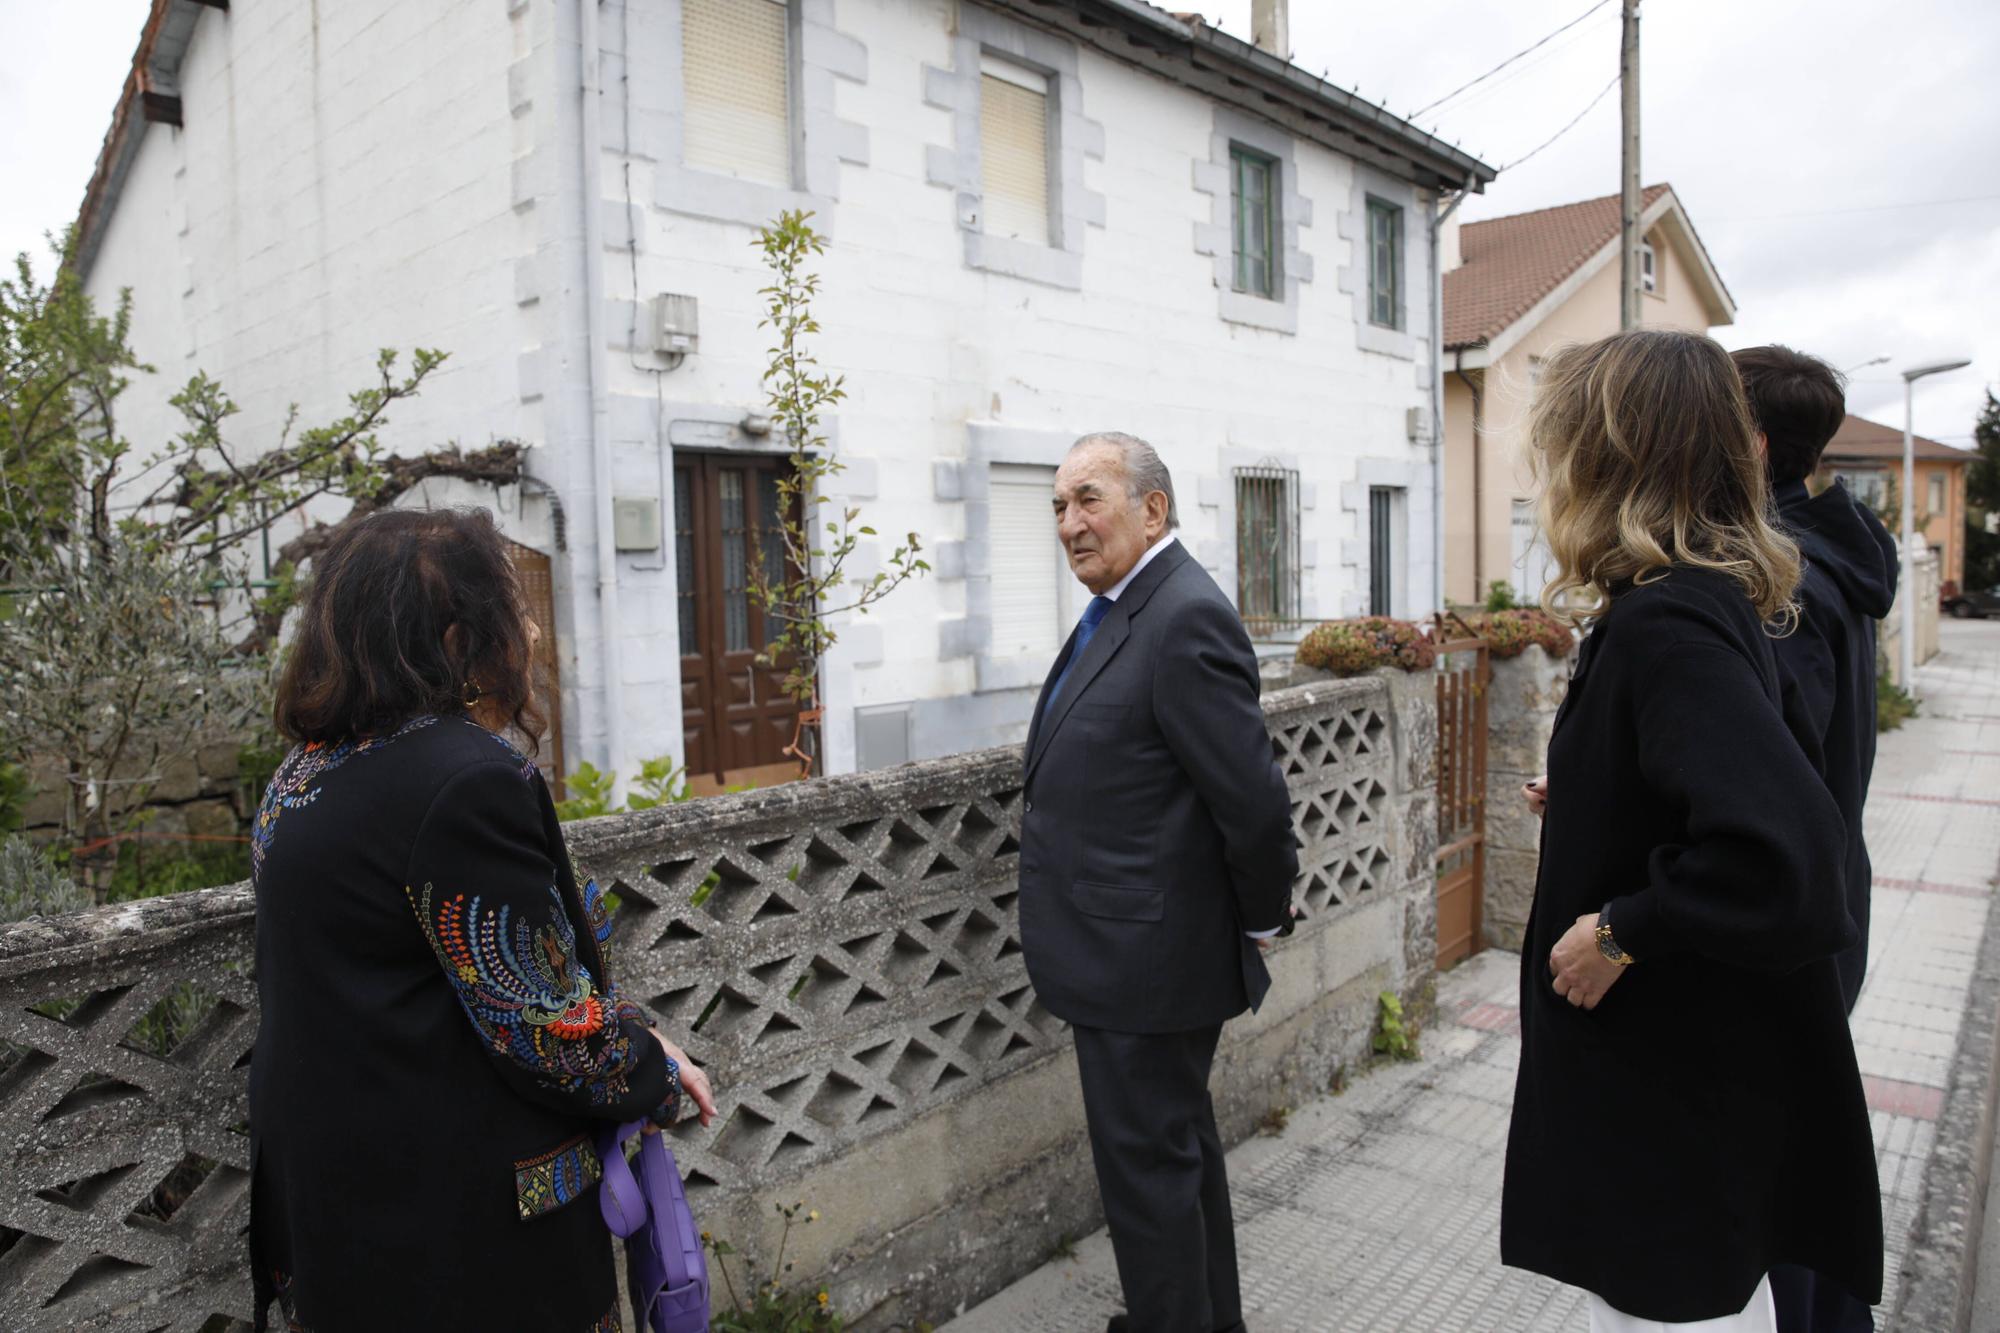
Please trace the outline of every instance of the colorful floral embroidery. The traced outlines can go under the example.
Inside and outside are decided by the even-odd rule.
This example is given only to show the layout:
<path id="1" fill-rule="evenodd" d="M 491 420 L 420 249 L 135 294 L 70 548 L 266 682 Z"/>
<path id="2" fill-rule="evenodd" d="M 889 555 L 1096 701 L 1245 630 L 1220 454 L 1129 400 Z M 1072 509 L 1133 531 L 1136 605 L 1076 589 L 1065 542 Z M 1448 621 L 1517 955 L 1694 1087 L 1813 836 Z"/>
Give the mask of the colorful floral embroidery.
<path id="1" fill-rule="evenodd" d="M 601 1162 L 589 1134 L 580 1134 L 537 1158 L 515 1162 L 514 1169 L 518 1212 L 522 1220 L 529 1220 L 573 1201 L 603 1176 Z"/>
<path id="2" fill-rule="evenodd" d="M 616 1303 L 612 1309 L 590 1329 L 588 1333 L 623 1333 Z"/>
<path id="3" fill-rule="evenodd" d="M 292 1276 L 280 1270 L 273 1270 L 272 1274 L 277 1302 L 286 1321 L 284 1333 L 311 1333 L 297 1313 L 291 1292 Z"/>
<path id="4" fill-rule="evenodd" d="M 538 771 L 534 761 L 504 736 L 488 730 L 487 735 L 500 746 L 517 765 L 524 780 L 532 780 Z"/>
<path id="5" fill-rule="evenodd" d="M 593 936 L 600 948 L 608 942 L 613 930 L 613 915 L 607 901 L 607 896 L 593 878 L 585 881 L 581 891 L 586 921 L 592 930 Z"/>
<path id="6" fill-rule="evenodd" d="M 252 827 L 252 881 L 256 882 L 282 813 L 312 805 L 319 795 L 318 782 L 350 759 L 374 751 L 410 733 L 437 722 L 436 716 L 423 716 L 410 721 L 388 735 L 331 745 L 315 741 L 295 747 L 280 765 L 265 792 Z"/>
<path id="7" fill-rule="evenodd" d="M 626 1032 L 626 1018 L 645 1024 L 643 1010 L 613 993 L 598 992 L 587 967 L 577 958 L 575 936 L 555 885 L 548 886 L 548 913 L 532 915 L 461 893 L 442 899 L 428 882 L 420 893 L 405 887 L 418 920 L 476 1029 L 494 1052 L 537 1074 L 561 1092 L 582 1092 L 593 1105 L 623 1097 L 639 1055 Z"/>

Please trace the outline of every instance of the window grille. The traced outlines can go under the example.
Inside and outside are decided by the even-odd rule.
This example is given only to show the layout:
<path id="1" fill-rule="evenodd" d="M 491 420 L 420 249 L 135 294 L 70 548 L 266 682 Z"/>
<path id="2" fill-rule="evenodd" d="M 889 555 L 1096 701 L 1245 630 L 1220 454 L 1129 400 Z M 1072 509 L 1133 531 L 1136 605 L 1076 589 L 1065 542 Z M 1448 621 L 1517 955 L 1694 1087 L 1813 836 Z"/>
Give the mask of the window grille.
<path id="1" fill-rule="evenodd" d="M 989 234 L 1047 246 L 1051 240 L 1049 212 L 1049 91 L 1047 75 L 985 55 L 981 64 L 980 144 L 982 190 L 984 195 L 984 230 Z"/>
<path id="2" fill-rule="evenodd" d="M 1369 518 L 1369 571 L 1370 585 L 1369 606 L 1371 615 L 1389 616 L 1394 614 L 1395 568 L 1396 551 L 1394 502 L 1396 497 L 1396 487 L 1371 487 Z"/>
<path id="3" fill-rule="evenodd" d="M 1401 329 L 1403 303 L 1401 294 L 1403 210 L 1399 207 L 1371 198 L 1367 205 L 1369 248 L 1369 315 L 1371 323 L 1393 329 Z"/>
<path id="4" fill-rule="evenodd" d="M 1239 614 L 1253 632 L 1297 625 L 1302 616 L 1298 473 L 1294 470 L 1262 466 L 1235 469 Z"/>
<path id="5" fill-rule="evenodd" d="M 781 0 L 683 0 L 684 163 L 689 169 L 728 175 L 786 188 L 793 185 L 789 6 Z"/>
<path id="6" fill-rule="evenodd" d="M 1234 284 L 1237 291 L 1272 299 L 1277 295 L 1277 269 L 1274 240 L 1277 233 L 1276 183 L 1278 176 L 1277 163 L 1272 158 L 1234 144 L 1231 148 Z"/>

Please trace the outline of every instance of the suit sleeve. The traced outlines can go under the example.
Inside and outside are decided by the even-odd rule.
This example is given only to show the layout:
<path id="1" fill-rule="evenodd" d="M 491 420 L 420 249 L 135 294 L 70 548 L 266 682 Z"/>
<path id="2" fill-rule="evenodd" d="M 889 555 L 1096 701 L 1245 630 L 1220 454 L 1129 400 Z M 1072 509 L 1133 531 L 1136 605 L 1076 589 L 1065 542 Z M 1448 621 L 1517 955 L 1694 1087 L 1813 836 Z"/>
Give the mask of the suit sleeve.
<path id="1" fill-rule="evenodd" d="M 1724 642 L 1677 643 L 1653 659 L 1635 684 L 1634 719 L 1640 771 L 1655 795 L 1683 823 L 1685 840 L 1653 848 L 1646 887 L 1608 903 L 1609 923 L 1617 942 L 1643 964 L 1653 958 L 1688 952 L 1749 970 L 1783 972 L 1844 950 L 1859 937 L 1845 905 L 1843 862 L 1846 832 L 1837 808 L 1747 658 Z"/>
<path id="2" fill-rule="evenodd" d="M 505 1080 L 524 1097 L 547 1106 L 605 1119 L 670 1121 L 679 1099 L 677 1071 L 649 1030 L 644 1012 L 594 977 L 577 947 L 577 925 L 563 900 L 534 793 L 517 764 L 497 761 L 473 765 L 450 779 L 434 798 L 413 845 L 405 890 L 418 924 L 475 1033 Z"/>
<path id="3" fill-rule="evenodd" d="M 1241 926 L 1251 932 L 1272 930 L 1285 923 L 1298 871 L 1289 794 L 1276 761 L 1259 698 L 1257 663 L 1241 623 L 1225 603 L 1197 599 L 1170 630 L 1154 675 L 1153 707 L 1165 740 L 1220 830 Z"/>

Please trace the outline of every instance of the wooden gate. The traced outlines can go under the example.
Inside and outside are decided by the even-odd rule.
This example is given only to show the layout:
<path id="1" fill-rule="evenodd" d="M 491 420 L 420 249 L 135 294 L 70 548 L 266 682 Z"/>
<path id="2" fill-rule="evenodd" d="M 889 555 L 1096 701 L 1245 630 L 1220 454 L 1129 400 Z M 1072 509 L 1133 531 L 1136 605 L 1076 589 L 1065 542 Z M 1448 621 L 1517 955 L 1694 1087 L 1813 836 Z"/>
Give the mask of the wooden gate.
<path id="1" fill-rule="evenodd" d="M 1437 967 L 1447 968 L 1483 948 L 1483 875 L 1485 863 L 1485 806 L 1489 661 L 1488 646 L 1456 615 L 1439 618 L 1434 633 L 1438 641 L 1439 669 L 1437 682 L 1438 736 Z"/>

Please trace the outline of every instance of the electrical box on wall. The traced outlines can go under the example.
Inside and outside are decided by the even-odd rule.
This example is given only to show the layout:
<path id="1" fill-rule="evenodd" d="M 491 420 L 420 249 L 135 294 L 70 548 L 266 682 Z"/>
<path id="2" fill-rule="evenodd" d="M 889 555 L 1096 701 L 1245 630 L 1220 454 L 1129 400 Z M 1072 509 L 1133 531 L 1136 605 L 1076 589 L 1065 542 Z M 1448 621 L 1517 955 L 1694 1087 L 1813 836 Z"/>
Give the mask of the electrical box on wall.
<path id="1" fill-rule="evenodd" d="M 1406 436 L 1413 443 L 1425 442 L 1430 438 L 1431 412 L 1427 406 L 1418 405 L 1406 408 Z"/>
<path id="2" fill-rule="evenodd" d="M 688 355 L 698 351 L 698 300 L 695 296 L 679 294 L 660 294 L 653 299 L 654 327 L 653 351 L 663 355 Z"/>
<path id="3" fill-rule="evenodd" d="M 654 496 L 613 498 L 614 548 L 621 552 L 657 550 L 662 544 L 660 501 Z"/>

